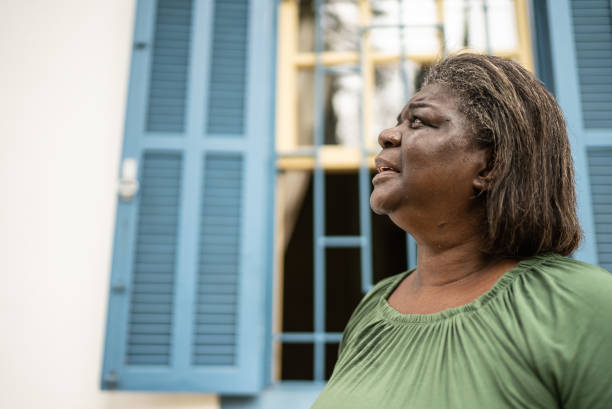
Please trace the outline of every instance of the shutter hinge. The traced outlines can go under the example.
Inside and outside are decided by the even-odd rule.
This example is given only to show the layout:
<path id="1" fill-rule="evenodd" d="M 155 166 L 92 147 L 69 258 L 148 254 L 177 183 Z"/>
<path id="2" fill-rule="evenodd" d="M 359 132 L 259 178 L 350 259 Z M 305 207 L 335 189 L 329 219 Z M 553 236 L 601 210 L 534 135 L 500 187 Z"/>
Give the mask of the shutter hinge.
<path id="1" fill-rule="evenodd" d="M 139 189 L 139 183 L 137 178 L 138 166 L 137 160 L 134 158 L 124 158 L 121 169 L 121 175 L 118 187 L 118 192 L 121 200 L 125 202 L 131 202 Z"/>
<path id="2" fill-rule="evenodd" d="M 115 371 L 111 370 L 105 375 L 103 380 L 106 387 L 110 388 L 114 388 L 117 387 L 118 383 L 118 377 Z"/>
<path id="3" fill-rule="evenodd" d="M 121 280 L 118 281 L 112 284 L 111 288 L 114 293 L 122 293 L 125 291 L 126 287 L 125 283 Z"/>

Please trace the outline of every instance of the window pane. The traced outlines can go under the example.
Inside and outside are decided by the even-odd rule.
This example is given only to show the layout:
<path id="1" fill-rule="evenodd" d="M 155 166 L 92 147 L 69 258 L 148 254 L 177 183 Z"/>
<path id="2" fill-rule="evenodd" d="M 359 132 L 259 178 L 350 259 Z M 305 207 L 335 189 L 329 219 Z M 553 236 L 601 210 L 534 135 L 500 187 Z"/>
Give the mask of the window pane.
<path id="1" fill-rule="evenodd" d="M 333 0 L 325 2 L 322 8 L 322 15 L 321 24 L 324 46 L 324 51 L 357 51 L 359 42 L 359 12 L 357 0 Z M 299 21 L 298 50 L 301 52 L 314 52 L 314 47 L 315 36 L 314 27 L 314 9 L 312 0 L 304 0 L 299 2 Z"/>
<path id="2" fill-rule="evenodd" d="M 324 82 L 324 104 L 323 108 L 324 122 L 324 144 L 332 145 L 336 144 L 355 147 L 359 147 L 360 129 L 359 102 L 361 87 L 361 80 L 359 75 L 352 73 L 344 73 L 340 67 L 337 75 L 325 75 Z M 314 145 L 314 69 L 299 69 L 298 74 L 298 146 Z"/>
<path id="3" fill-rule="evenodd" d="M 435 25 L 437 21 L 437 9 L 434 0 L 408 1 L 401 2 L 396 0 L 394 1 L 377 1 L 372 4 L 372 25 L 377 26 L 386 26 L 403 24 L 417 26 L 402 29 L 396 28 L 374 28 L 371 33 L 371 46 L 373 50 L 382 52 L 399 54 L 403 52 L 408 53 L 419 53 L 426 54 L 437 53 L 439 49 L 438 31 Z"/>

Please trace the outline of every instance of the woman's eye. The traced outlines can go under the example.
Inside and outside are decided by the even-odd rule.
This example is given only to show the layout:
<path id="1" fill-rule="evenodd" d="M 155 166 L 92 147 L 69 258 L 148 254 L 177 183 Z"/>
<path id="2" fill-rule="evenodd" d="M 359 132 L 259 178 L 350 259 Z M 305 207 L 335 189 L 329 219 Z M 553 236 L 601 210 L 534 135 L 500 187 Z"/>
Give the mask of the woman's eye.
<path id="1" fill-rule="evenodd" d="M 416 129 L 422 127 L 424 124 L 421 119 L 415 117 L 411 119 L 409 124 L 410 126 L 410 128 Z"/>

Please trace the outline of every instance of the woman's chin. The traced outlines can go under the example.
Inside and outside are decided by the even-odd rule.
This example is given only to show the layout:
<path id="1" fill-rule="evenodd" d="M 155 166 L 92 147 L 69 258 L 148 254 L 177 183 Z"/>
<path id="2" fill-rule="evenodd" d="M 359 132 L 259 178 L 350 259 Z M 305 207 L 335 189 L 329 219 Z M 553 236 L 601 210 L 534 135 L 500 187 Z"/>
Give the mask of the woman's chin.
<path id="1" fill-rule="evenodd" d="M 392 204 L 388 197 L 379 191 L 375 188 L 370 197 L 370 206 L 373 212 L 379 215 L 388 215 L 393 209 Z"/>

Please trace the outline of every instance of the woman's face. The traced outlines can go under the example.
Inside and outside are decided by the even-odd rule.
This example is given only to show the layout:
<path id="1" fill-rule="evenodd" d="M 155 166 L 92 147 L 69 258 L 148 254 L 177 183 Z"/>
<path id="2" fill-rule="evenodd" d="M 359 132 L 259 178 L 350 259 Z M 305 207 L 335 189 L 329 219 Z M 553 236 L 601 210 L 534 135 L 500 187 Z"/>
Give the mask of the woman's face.
<path id="1" fill-rule="evenodd" d="M 486 169 L 486 151 L 477 148 L 473 145 L 471 128 L 466 116 L 459 111 L 458 100 L 444 86 L 432 84 L 425 87 L 411 98 L 398 117 L 398 124 L 394 127 L 383 131 L 379 136 L 379 143 L 383 149 L 376 159 L 377 174 L 373 179 L 374 188 L 370 200 L 371 207 L 377 214 L 387 214 L 399 226 L 408 231 L 415 222 L 444 224 L 456 217 L 463 217 L 474 208 L 474 190 L 476 181 Z"/>

